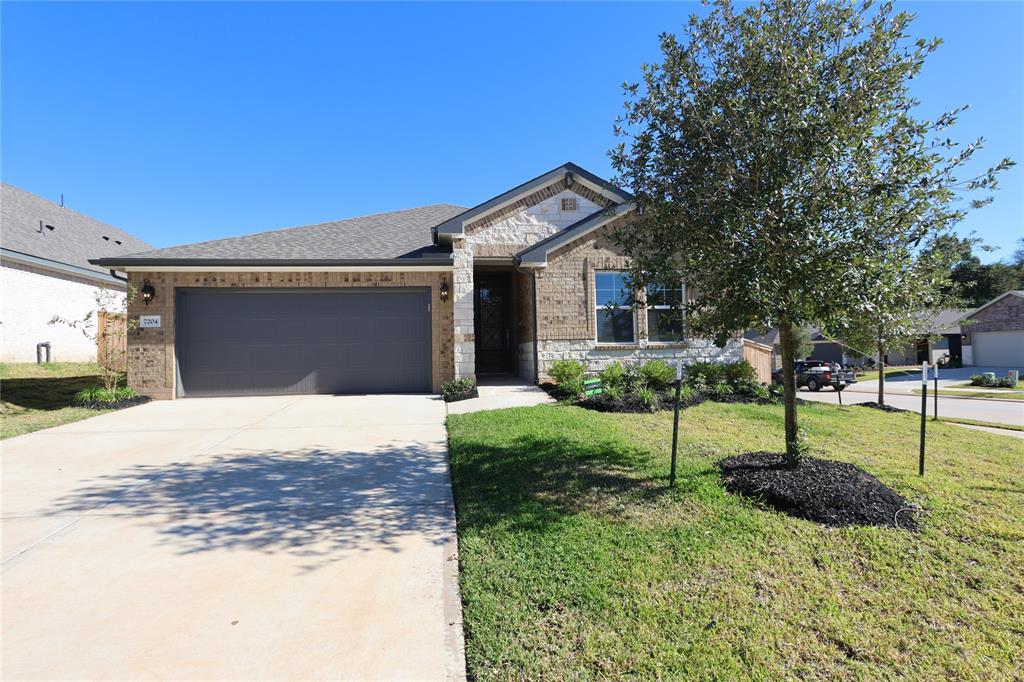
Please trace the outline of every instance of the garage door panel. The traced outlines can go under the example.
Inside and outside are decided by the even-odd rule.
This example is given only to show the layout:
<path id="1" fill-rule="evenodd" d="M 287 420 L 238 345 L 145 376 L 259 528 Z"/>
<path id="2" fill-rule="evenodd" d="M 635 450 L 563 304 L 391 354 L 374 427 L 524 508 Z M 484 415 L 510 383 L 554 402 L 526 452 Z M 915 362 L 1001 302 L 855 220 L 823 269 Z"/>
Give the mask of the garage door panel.
<path id="1" fill-rule="evenodd" d="M 176 348 L 180 378 L 179 395 L 190 396 L 386 392 L 429 392 L 431 368 L 429 289 L 247 290 L 186 289 L 178 292 L 176 322 Z"/>
<path id="2" fill-rule="evenodd" d="M 1024 368 L 1024 331 L 1000 331 L 998 332 L 979 332 L 972 334 L 972 355 L 974 366 L 996 367 Z"/>

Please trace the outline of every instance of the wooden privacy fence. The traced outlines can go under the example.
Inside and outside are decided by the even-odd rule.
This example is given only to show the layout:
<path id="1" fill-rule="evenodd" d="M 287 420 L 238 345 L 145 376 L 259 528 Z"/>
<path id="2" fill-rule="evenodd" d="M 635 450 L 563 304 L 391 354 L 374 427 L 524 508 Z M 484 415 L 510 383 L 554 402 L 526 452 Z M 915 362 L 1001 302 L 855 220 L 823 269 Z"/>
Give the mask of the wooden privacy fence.
<path id="1" fill-rule="evenodd" d="M 758 381 L 762 383 L 771 383 L 772 362 L 771 361 L 773 349 L 772 346 L 755 342 L 748 339 L 743 339 L 743 357 L 754 369 L 756 373 Z"/>
<path id="2" fill-rule="evenodd" d="M 126 371 L 127 341 L 127 335 L 126 320 L 124 314 L 114 314 L 100 310 L 97 316 L 97 362 L 105 368 L 123 372 Z"/>

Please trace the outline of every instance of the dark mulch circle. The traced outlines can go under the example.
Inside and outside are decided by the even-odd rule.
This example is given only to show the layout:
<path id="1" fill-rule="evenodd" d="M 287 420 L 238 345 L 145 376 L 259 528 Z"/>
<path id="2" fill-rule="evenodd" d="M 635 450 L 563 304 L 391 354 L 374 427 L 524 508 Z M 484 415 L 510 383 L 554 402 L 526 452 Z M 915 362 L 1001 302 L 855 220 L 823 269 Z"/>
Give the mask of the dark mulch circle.
<path id="1" fill-rule="evenodd" d="M 870 401 L 866 402 L 856 403 L 855 406 L 866 407 L 886 412 L 894 413 L 911 412 L 911 410 L 907 410 L 894 407 L 890 405 L 880 405 L 876 402 Z"/>
<path id="2" fill-rule="evenodd" d="M 136 396 L 138 397 L 111 402 L 95 401 L 91 401 L 75 404 L 77 406 L 95 410 L 122 409 L 143 404 L 150 402 L 152 398 L 148 396 Z"/>
<path id="3" fill-rule="evenodd" d="M 584 408 L 600 412 L 631 413 L 650 413 L 656 411 L 652 407 L 630 396 L 617 400 L 610 399 L 606 394 L 598 394 L 580 400 L 577 405 Z"/>
<path id="4" fill-rule="evenodd" d="M 723 459 L 717 463 L 727 490 L 733 493 L 757 499 L 771 507 L 787 514 L 833 527 L 856 525 L 871 525 L 916 530 L 915 507 L 873 476 L 852 464 L 805 457 L 796 468 L 786 467 L 780 453 L 754 452 Z"/>
<path id="5" fill-rule="evenodd" d="M 479 393 L 478 389 L 475 385 L 472 389 L 458 393 L 449 395 L 445 400 L 445 402 L 456 402 L 479 397 Z"/>

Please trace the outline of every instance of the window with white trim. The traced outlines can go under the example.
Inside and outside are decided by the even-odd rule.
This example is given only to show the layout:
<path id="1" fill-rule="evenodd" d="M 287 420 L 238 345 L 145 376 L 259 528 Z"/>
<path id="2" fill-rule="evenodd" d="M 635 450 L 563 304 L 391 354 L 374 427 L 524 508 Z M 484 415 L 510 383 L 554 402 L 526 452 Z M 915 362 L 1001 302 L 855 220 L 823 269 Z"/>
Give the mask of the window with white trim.
<path id="1" fill-rule="evenodd" d="M 632 309 L 628 274 L 624 272 L 614 271 L 597 271 L 595 275 L 595 292 L 597 339 L 598 343 L 618 343 L 627 344 L 636 342 L 635 317 Z"/>
<path id="2" fill-rule="evenodd" d="M 650 342 L 680 342 L 683 338 L 683 322 L 685 298 L 685 287 L 680 281 L 677 285 L 667 287 L 663 285 L 648 285 L 646 290 L 647 298 L 647 337 Z"/>

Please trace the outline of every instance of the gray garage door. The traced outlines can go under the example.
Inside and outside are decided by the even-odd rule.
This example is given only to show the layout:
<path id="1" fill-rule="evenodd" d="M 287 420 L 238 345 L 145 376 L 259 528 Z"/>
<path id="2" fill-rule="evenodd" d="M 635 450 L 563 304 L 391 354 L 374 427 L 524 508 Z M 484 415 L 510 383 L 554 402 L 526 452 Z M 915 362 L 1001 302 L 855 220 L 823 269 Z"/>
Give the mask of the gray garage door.
<path id="1" fill-rule="evenodd" d="M 431 338 L 428 289 L 303 289 L 279 290 L 182 289 L 177 292 L 175 329 L 179 397 L 301 394 L 430 392 L 431 388 Z"/>
<path id="2" fill-rule="evenodd" d="M 1024 368 L 1024 331 L 999 331 L 997 332 L 978 332 L 972 334 L 973 358 L 973 364 L 979 367 Z"/>

